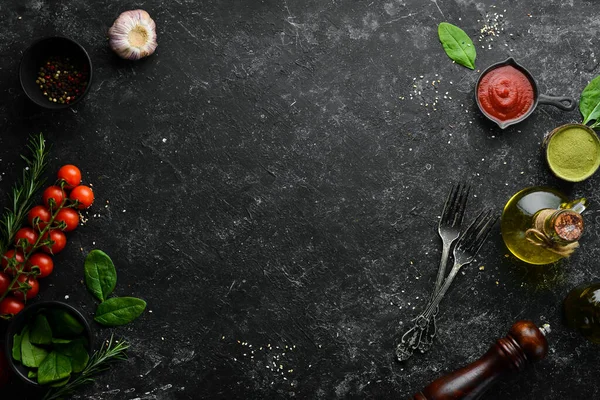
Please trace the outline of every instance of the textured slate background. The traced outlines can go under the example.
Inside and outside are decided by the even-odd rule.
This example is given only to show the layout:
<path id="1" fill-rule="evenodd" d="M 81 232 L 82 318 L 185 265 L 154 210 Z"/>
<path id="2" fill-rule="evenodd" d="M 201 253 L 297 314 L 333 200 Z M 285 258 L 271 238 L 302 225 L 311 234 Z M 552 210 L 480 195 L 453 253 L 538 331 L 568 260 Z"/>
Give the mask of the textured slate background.
<path id="1" fill-rule="evenodd" d="M 115 294 L 139 296 L 148 301 L 148 311 L 133 324 L 113 330 L 96 327 L 99 340 L 113 332 L 131 342 L 130 360 L 102 376 L 76 399 L 314 398 L 406 398 L 436 377 L 475 360 L 519 318 L 552 323 L 549 357 L 516 377 L 502 381 L 487 395 L 486 399 L 593 398 L 600 397 L 598 348 L 562 326 L 561 301 L 572 287 L 598 278 L 598 175 L 577 185 L 565 185 L 550 175 L 539 150 L 544 134 L 561 124 L 581 121 L 580 114 L 541 105 L 528 120 L 502 132 L 486 121 L 475 108 L 473 90 L 479 70 L 512 55 L 535 75 L 541 92 L 576 97 L 598 72 L 599 25 L 595 1 L 480 1 L 458 0 L 310 1 L 150 0 L 146 2 L 7 0 L 0 2 L 0 163 L 0 206 L 8 205 L 6 194 L 22 168 L 20 157 L 29 134 L 43 131 L 53 148 L 48 179 L 66 162 L 79 165 L 98 198 L 85 225 L 70 235 L 67 249 L 55 258 L 57 272 L 42 282 L 39 299 L 64 299 L 92 318 L 96 305 L 82 283 L 84 256 L 93 248 L 103 249 L 114 258 L 120 276 Z M 497 227 L 475 263 L 459 275 L 441 307 L 438 340 L 431 351 L 401 366 L 393 359 L 393 349 L 403 326 L 419 312 L 433 284 L 441 245 L 435 230 L 449 183 L 463 179 L 474 185 L 467 216 L 488 205 L 499 212 L 512 193 L 530 185 L 550 185 L 590 200 L 582 248 L 568 261 L 546 268 L 528 267 L 508 256 Z M 35 38 L 56 33 L 73 36 L 89 50 L 94 64 L 94 84 L 85 101 L 73 109 L 53 114 L 30 105 L 19 87 L 17 73 L 21 53 Z M 122 62 L 107 48 L 106 31 L 121 11 L 140 7 L 146 9 L 158 24 L 159 46 L 154 56 L 139 62 Z M 459 25 L 473 38 L 478 52 L 476 72 L 451 63 L 437 40 L 437 24 L 443 20 Z"/>

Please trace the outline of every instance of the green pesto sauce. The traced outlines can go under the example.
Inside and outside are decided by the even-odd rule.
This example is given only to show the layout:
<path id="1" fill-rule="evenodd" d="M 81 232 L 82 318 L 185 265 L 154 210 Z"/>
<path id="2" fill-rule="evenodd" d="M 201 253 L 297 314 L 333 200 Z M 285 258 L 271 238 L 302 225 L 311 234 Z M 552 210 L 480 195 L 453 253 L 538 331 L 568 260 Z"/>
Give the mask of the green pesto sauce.
<path id="1" fill-rule="evenodd" d="M 597 138 L 595 134 L 576 126 L 572 126 L 557 132 L 552 136 L 548 144 L 547 151 L 547 159 L 550 167 L 557 176 L 566 180 L 573 181 L 579 181 L 585 179 L 597 169 L 600 163 L 600 146 Z"/>

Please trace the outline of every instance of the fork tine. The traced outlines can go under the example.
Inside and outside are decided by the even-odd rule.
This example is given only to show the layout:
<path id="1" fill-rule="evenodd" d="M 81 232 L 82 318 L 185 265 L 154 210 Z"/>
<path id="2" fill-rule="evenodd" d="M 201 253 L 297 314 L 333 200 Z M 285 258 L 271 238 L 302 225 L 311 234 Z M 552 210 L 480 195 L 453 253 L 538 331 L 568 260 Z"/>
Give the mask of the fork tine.
<path id="1" fill-rule="evenodd" d="M 456 248 L 462 248 L 467 247 L 475 241 L 477 235 L 485 224 L 485 219 L 491 214 L 492 210 L 490 209 L 484 209 L 479 213 L 475 219 L 469 226 L 465 232 L 461 235 L 457 243 Z"/>
<path id="2" fill-rule="evenodd" d="M 472 249 L 473 255 L 477 254 L 477 253 L 491 232 L 491 230 L 496 221 L 497 221 L 498 217 L 497 215 L 492 215 L 492 211 L 490 210 L 490 214 L 486 216 L 485 220 L 485 224 L 483 226 L 478 232 L 477 236 L 474 243 L 473 242 Z"/>
<path id="3" fill-rule="evenodd" d="M 470 186 L 463 183 L 459 195 L 457 199 L 457 205 L 456 203 L 457 208 L 454 214 L 454 219 L 452 222 L 452 227 L 457 227 L 461 225 L 464 217 L 466 206 L 467 201 L 470 190 Z"/>
<path id="4" fill-rule="evenodd" d="M 457 197 L 459 188 L 458 185 L 454 184 L 451 189 L 446 200 L 440 221 L 441 224 L 445 224 L 450 222 L 450 219 L 452 215 L 452 209 Z"/>

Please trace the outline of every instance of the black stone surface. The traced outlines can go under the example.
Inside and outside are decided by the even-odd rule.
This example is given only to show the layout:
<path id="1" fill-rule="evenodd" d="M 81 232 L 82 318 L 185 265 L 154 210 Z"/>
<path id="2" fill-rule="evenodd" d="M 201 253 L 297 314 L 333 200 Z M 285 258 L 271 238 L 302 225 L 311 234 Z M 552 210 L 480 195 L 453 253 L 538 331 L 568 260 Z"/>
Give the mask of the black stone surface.
<path id="1" fill-rule="evenodd" d="M 480 69 L 511 56 L 531 71 L 543 93 L 577 97 L 597 73 L 600 41 L 596 2 L 575 0 L 495 1 L 446 0 L 322 1 L 149 0 L 144 2 L 8 0 L 0 1 L 0 164 L 0 206 L 8 206 L 7 193 L 23 167 L 19 157 L 30 133 L 43 132 L 52 148 L 48 180 L 65 163 L 78 164 L 97 195 L 86 224 L 68 236 L 67 249 L 55 257 L 55 274 L 42 281 L 39 299 L 66 300 L 92 319 L 97 305 L 83 284 L 83 260 L 90 249 L 101 248 L 113 257 L 120 277 L 115 294 L 143 297 L 149 304 L 144 316 L 129 325 L 115 329 L 95 328 L 99 340 L 114 334 L 131 342 L 130 360 L 114 367 L 74 398 L 86 399 L 311 398 L 406 398 L 443 374 L 475 360 L 519 318 L 553 325 L 548 358 L 495 386 L 485 399 L 599 399 L 599 348 L 563 326 L 560 302 L 575 285 L 598 280 L 600 176 L 570 186 L 551 176 L 540 151 L 543 136 L 558 125 L 581 121 L 581 114 L 541 105 L 526 121 L 502 131 L 486 121 L 475 107 L 473 88 Z M 590 201 L 582 247 L 570 260 L 546 268 L 529 267 L 508 256 L 497 226 L 475 262 L 460 274 L 441 306 L 438 340 L 430 352 L 399 365 L 392 354 L 402 328 L 421 310 L 434 282 L 441 245 L 435 229 L 450 182 L 469 180 L 475 193 L 468 204 L 468 218 L 487 205 L 499 212 L 512 194 L 529 185 L 551 185 L 573 197 L 586 196 Z M 86 47 L 94 63 L 94 84 L 86 99 L 72 110 L 51 113 L 31 105 L 19 87 L 17 73 L 20 54 L 34 39 L 51 34 L 71 35 Z M 122 10 L 144 7 L 157 23 L 159 44 L 156 54 L 137 62 L 120 61 L 108 48 L 106 31 Z M 437 24 L 444 20 L 460 26 L 473 38 L 478 53 L 475 72 L 452 63 L 437 40 Z"/>

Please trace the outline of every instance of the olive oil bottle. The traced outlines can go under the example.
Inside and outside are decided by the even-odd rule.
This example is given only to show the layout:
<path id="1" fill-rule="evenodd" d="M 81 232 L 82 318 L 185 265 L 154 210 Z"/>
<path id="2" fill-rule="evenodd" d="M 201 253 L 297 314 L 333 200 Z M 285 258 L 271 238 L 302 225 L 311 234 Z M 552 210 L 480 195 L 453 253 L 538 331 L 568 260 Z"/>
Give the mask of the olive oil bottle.
<path id="1" fill-rule="evenodd" d="M 520 191 L 510 198 L 504 208 L 501 219 L 501 231 L 502 237 L 509 251 L 522 261 L 532 264 L 540 265 L 553 263 L 568 255 L 577 247 L 579 238 L 583 232 L 583 220 L 579 214 L 585 210 L 586 199 L 580 199 L 569 202 L 565 195 L 554 189 L 545 187 L 530 187 Z"/>
<path id="2" fill-rule="evenodd" d="M 572 328 L 578 331 L 587 339 L 595 343 L 600 344 L 600 283 L 593 283 L 580 286 L 572 290 L 565 299 L 564 304 L 564 313 L 567 325 Z"/>

